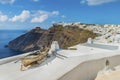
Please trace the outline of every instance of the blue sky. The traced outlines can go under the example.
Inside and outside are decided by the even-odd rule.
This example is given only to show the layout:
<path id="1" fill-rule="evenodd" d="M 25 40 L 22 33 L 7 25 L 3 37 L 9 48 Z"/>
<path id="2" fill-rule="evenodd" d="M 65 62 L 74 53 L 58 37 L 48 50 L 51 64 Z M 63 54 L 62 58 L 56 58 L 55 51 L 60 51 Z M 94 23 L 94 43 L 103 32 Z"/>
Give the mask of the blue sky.
<path id="1" fill-rule="evenodd" d="M 86 23 L 103 24 L 120 24 L 120 0 L 0 0 L 0 29 L 31 29 L 37 26 L 39 26 L 43 28 L 49 28 L 53 23 L 60 22 L 79 22 Z"/>

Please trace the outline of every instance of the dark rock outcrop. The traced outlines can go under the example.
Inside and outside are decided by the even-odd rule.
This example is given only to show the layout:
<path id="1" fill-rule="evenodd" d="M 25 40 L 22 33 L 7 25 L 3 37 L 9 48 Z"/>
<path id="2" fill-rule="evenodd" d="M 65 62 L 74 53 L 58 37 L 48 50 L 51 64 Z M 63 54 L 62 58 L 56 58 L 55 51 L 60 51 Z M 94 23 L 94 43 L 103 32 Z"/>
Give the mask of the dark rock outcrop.
<path id="1" fill-rule="evenodd" d="M 42 29 L 38 27 L 37 27 L 34 29 L 33 29 L 27 33 L 22 35 L 15 39 L 9 42 L 8 46 L 9 48 L 17 51 L 21 51 L 26 52 L 40 49 L 43 46 L 50 46 L 50 45 L 54 40 L 58 41 L 58 44 L 59 42 L 61 48 L 67 48 L 67 47 L 75 45 L 79 43 L 83 43 L 86 42 L 89 37 L 93 38 L 97 36 L 98 35 L 92 32 L 93 31 L 83 30 L 75 26 L 67 26 L 65 27 L 57 25 L 52 25 L 54 26 L 48 29 L 49 30 Z"/>

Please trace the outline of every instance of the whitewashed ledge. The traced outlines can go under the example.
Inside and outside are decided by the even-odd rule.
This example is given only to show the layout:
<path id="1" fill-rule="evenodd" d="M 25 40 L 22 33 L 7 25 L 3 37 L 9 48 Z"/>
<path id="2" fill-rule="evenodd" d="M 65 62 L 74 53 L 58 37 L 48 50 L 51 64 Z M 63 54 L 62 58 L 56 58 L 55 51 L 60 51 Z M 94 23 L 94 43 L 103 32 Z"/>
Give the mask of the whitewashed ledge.
<path id="1" fill-rule="evenodd" d="M 34 53 L 40 50 L 36 50 L 34 51 L 33 51 L 21 54 L 14 56 L 1 59 L 0 60 L 0 65 L 11 62 L 12 61 L 16 60 L 16 61 L 23 57 L 28 55 L 32 53 Z"/>
<path id="2" fill-rule="evenodd" d="M 104 49 L 99 47 L 97 47 L 98 45 L 97 46 L 93 47 L 85 45 L 77 45 L 73 47 L 77 48 L 77 50 L 61 50 L 56 53 L 66 56 L 68 58 L 62 59 L 58 57 L 51 56 L 53 57 L 51 57 L 40 65 L 38 67 L 30 69 L 26 71 L 20 71 L 20 66 L 21 62 L 15 63 L 16 59 L 20 59 L 20 57 L 24 57 L 27 53 L 17 56 L 16 58 L 12 57 L 12 62 L 7 63 L 0 66 L 0 80 L 31 80 L 29 79 L 36 80 L 94 80 L 96 77 L 98 72 L 104 68 L 105 66 L 106 60 L 109 60 L 110 64 L 110 67 L 114 67 L 115 66 L 120 65 L 120 51 L 119 49 L 115 50 Z M 8 59 L 6 62 L 9 61 Z M 104 44 L 103 46 L 105 47 Z M 29 52 L 28 54 L 30 54 Z M 3 62 L 5 62 L 4 60 Z"/>

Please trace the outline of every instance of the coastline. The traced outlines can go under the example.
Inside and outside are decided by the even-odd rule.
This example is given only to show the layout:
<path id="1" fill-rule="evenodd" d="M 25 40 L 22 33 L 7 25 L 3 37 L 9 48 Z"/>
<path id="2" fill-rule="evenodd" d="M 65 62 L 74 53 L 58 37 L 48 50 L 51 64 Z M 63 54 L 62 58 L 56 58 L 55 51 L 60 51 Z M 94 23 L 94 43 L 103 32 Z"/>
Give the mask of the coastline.
<path id="1" fill-rule="evenodd" d="M 6 58 L 12 56 L 18 55 L 22 53 L 23 52 L 13 50 L 9 48 L 8 49 L 8 45 L 9 41 L 10 41 L 18 37 L 18 36 L 23 34 L 27 32 L 26 30 L 14 30 L 10 29 L 12 30 L 0 30 L 0 59 Z M 7 48 L 4 46 L 7 45 Z"/>

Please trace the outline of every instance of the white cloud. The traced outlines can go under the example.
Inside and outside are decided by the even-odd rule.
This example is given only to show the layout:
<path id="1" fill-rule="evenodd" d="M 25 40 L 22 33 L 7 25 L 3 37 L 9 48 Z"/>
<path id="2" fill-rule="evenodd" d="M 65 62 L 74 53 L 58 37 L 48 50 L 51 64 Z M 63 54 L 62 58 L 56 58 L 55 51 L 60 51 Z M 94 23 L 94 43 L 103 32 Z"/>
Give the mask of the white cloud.
<path id="1" fill-rule="evenodd" d="M 9 19 L 9 21 L 14 22 L 18 21 L 23 22 L 30 17 L 30 12 L 27 10 L 23 10 L 21 14 L 20 15 L 16 15 L 13 17 Z"/>
<path id="2" fill-rule="evenodd" d="M 86 3 L 86 0 L 81 0 L 80 3 L 82 4 Z"/>
<path id="3" fill-rule="evenodd" d="M 59 15 L 59 11 L 53 11 L 52 14 L 55 15 Z"/>
<path id="4" fill-rule="evenodd" d="M 45 21 L 50 17 L 52 16 L 56 16 L 59 15 L 59 11 L 47 12 L 49 11 L 38 10 L 40 11 L 37 11 L 34 15 L 33 13 L 33 17 L 31 21 L 33 23 L 37 22 L 41 23 Z"/>
<path id="5" fill-rule="evenodd" d="M 8 16 L 3 14 L 4 13 L 0 12 L 0 22 L 3 22 L 8 20 Z"/>
<path id="6" fill-rule="evenodd" d="M 33 0 L 31 1 L 37 2 L 40 0 Z"/>
<path id="7" fill-rule="evenodd" d="M 87 3 L 89 5 L 101 5 L 101 4 L 113 2 L 117 1 L 119 0 L 81 0 L 80 3 L 82 4 Z"/>
<path id="8" fill-rule="evenodd" d="M 8 3 L 11 4 L 15 2 L 15 0 L 0 0 L 0 3 L 4 4 Z"/>
<path id="9" fill-rule="evenodd" d="M 55 21 L 50 22 L 53 24 L 57 22 Z"/>
<path id="10" fill-rule="evenodd" d="M 46 14 L 42 15 L 37 17 L 35 17 L 30 21 L 33 22 L 40 22 L 41 23 L 48 19 L 48 15 Z"/>
<path id="11" fill-rule="evenodd" d="M 66 16 L 64 15 L 60 16 L 63 18 L 66 18 Z"/>

